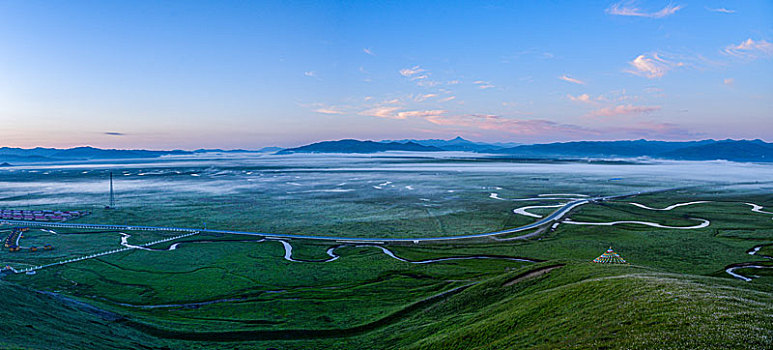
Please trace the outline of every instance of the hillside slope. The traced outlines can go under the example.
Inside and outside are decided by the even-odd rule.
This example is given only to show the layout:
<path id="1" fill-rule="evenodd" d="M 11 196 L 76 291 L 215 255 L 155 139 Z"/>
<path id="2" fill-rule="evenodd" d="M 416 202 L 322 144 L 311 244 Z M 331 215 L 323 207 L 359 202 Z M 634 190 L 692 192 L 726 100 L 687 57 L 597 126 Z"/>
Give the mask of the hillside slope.
<path id="1" fill-rule="evenodd" d="M 381 334 L 390 337 L 395 344 L 389 348 L 432 349 L 588 349 L 593 348 L 616 349 L 769 349 L 773 347 L 773 306 L 770 293 L 740 288 L 741 283 L 716 278 L 658 273 L 631 266 L 615 266 L 580 263 L 555 270 L 544 276 L 525 280 L 508 287 L 503 285 L 515 275 L 494 279 L 472 288 L 428 309 L 420 316 L 409 319 Z"/>
<path id="2" fill-rule="evenodd" d="M 0 341 L 0 348 L 138 348 L 153 349 L 166 346 L 173 348 L 261 349 L 270 348 L 295 349 L 317 348 L 426 349 L 584 349 L 594 348 L 615 349 L 769 349 L 773 347 L 773 294 L 763 286 L 758 290 L 753 286 L 733 279 L 663 273 L 632 265 L 605 265 L 582 262 L 570 262 L 543 274 L 528 273 L 558 266 L 554 263 L 545 263 L 505 273 L 407 313 L 403 317 L 386 321 L 372 320 L 381 325 L 365 333 L 351 331 L 349 335 L 292 340 L 232 341 L 193 341 L 154 338 L 128 326 L 131 322 L 113 322 L 115 315 L 81 306 L 0 281 L 0 291 L 6 300 L 0 312 L 4 334 Z"/>
<path id="3" fill-rule="evenodd" d="M 116 322 L 116 316 L 72 301 L 64 301 L 56 297 L 40 293 L 0 280 L 0 293 L 2 300 L 0 307 L 0 348 L 43 349 L 147 349 L 164 348 L 160 341 Z"/>

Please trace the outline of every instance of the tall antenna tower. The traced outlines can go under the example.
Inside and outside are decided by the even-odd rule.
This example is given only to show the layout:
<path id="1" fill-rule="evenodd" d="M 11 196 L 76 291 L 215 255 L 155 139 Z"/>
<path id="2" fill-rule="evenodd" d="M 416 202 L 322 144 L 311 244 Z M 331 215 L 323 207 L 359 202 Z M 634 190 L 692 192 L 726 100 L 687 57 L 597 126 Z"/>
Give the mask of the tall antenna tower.
<path id="1" fill-rule="evenodd" d="M 110 188 L 109 205 L 105 207 L 107 208 L 105 209 L 115 209 L 115 201 L 113 185 L 113 174 L 111 171 L 109 175 L 110 183 Z"/>

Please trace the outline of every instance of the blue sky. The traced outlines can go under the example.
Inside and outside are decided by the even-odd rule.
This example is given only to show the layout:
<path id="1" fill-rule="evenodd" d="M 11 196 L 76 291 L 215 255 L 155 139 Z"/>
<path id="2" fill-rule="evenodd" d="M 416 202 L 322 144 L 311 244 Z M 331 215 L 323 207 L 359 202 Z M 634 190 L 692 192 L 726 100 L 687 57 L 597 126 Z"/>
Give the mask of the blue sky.
<path id="1" fill-rule="evenodd" d="M 120 148 L 255 148 L 271 145 L 289 146 L 327 139 L 451 138 L 458 135 L 477 141 L 544 142 L 575 140 L 646 139 L 761 138 L 773 142 L 773 3 L 769 1 L 621 1 L 452 1 L 348 2 L 52 1 L 0 1 L 0 143 L 9 147 L 89 145 Z"/>

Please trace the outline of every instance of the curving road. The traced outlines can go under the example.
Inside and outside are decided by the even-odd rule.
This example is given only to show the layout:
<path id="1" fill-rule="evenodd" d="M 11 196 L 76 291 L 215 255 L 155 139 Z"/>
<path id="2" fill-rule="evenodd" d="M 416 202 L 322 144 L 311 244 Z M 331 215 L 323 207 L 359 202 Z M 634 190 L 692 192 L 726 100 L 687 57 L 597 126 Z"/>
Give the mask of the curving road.
<path id="1" fill-rule="evenodd" d="M 582 222 L 572 221 L 568 219 L 563 221 L 564 224 L 581 225 L 607 226 L 611 226 L 621 224 L 636 224 L 659 228 L 678 229 L 695 229 L 707 227 L 710 225 L 710 221 L 705 219 L 695 218 L 689 218 L 692 220 L 702 221 L 700 224 L 692 226 L 669 226 L 651 222 L 641 221 L 625 221 L 603 222 Z"/>
<path id="2" fill-rule="evenodd" d="M 637 207 L 649 210 L 662 211 L 669 211 L 673 209 L 678 207 L 692 205 L 697 204 L 708 203 L 712 201 L 695 201 L 693 202 L 679 203 L 668 206 L 664 208 L 654 208 L 638 203 L 628 203 Z"/>
<path id="3" fill-rule="evenodd" d="M 389 238 L 383 237 L 371 238 L 315 235 L 268 233 L 241 231 L 172 227 L 148 226 L 116 225 L 59 223 L 13 220 L 0 220 L 0 224 L 5 223 L 13 225 L 19 225 L 35 227 L 73 228 L 86 229 L 99 229 L 125 231 L 163 231 L 198 232 L 260 236 L 268 238 L 287 239 L 300 239 L 334 241 L 370 243 L 395 242 L 419 242 L 453 240 L 487 237 L 497 235 L 520 232 L 536 228 L 560 219 L 571 210 L 578 206 L 597 200 L 604 200 L 612 197 L 601 197 L 597 198 L 577 200 L 568 203 L 546 217 L 536 222 L 511 229 L 486 233 L 452 236 L 430 237 L 400 238 Z"/>

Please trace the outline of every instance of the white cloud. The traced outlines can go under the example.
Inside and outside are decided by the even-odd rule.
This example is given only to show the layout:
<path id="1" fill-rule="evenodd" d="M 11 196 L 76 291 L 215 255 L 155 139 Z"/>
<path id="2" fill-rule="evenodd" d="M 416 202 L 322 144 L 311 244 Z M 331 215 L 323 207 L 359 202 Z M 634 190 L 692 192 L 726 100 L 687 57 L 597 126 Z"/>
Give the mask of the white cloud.
<path id="1" fill-rule="evenodd" d="M 473 82 L 479 89 L 485 89 L 494 88 L 495 86 L 489 82 L 487 81 L 478 80 Z"/>
<path id="2" fill-rule="evenodd" d="M 399 107 L 383 106 L 378 106 L 361 112 L 357 114 L 365 116 L 370 116 L 384 118 L 395 118 L 394 112 L 400 109 Z"/>
<path id="3" fill-rule="evenodd" d="M 482 130 L 506 132 L 507 133 L 526 136 L 531 135 L 546 135 L 567 134 L 576 135 L 580 133 L 590 132 L 582 127 L 571 125 L 565 125 L 546 120 L 532 119 L 512 119 L 497 115 L 481 114 L 468 114 L 466 115 L 441 115 L 425 116 L 426 121 L 436 125 L 450 127 L 462 127 L 466 129 L 472 128 Z"/>
<path id="4" fill-rule="evenodd" d="M 415 75 L 420 73 L 425 72 L 425 70 L 421 68 L 419 67 L 421 66 L 413 66 L 415 67 L 401 69 L 399 72 L 402 76 L 407 77 L 411 77 Z"/>
<path id="5" fill-rule="evenodd" d="M 606 117 L 621 116 L 638 114 L 647 113 L 659 110 L 661 106 L 633 106 L 635 105 L 621 105 L 609 107 L 605 107 L 591 112 L 587 116 L 596 117 Z"/>
<path id="6" fill-rule="evenodd" d="M 436 94 L 430 93 L 428 94 L 427 94 L 416 96 L 412 99 L 417 102 L 423 102 L 431 98 L 439 96 Z"/>
<path id="7" fill-rule="evenodd" d="M 591 104 L 595 102 L 591 100 L 591 97 L 587 94 L 582 94 L 577 96 L 573 96 L 569 94 L 567 94 L 567 98 L 574 102 L 577 102 Z"/>
<path id="8" fill-rule="evenodd" d="M 725 8 L 712 8 L 706 7 L 707 10 L 712 12 L 716 12 L 730 14 L 734 13 L 737 11 L 727 9 Z"/>
<path id="9" fill-rule="evenodd" d="M 662 58 L 658 53 L 654 53 L 648 58 L 646 54 L 637 56 L 633 61 L 629 62 L 629 64 L 633 69 L 626 72 L 645 77 L 650 79 L 659 78 L 665 75 L 669 71 L 675 67 L 679 67 L 685 64 L 681 62 L 675 62 Z"/>
<path id="10" fill-rule="evenodd" d="M 663 18 L 672 15 L 685 6 L 679 5 L 669 4 L 659 11 L 653 12 L 647 12 L 639 8 L 637 8 L 634 1 L 622 1 L 611 5 L 611 6 L 606 9 L 605 13 L 612 15 L 641 17 L 652 18 Z"/>
<path id="11" fill-rule="evenodd" d="M 416 83 L 417 86 L 424 87 L 434 87 L 442 84 L 442 83 L 437 81 L 421 78 L 423 79 L 415 79 L 413 80 L 418 80 Z"/>
<path id="12" fill-rule="evenodd" d="M 314 112 L 325 114 L 340 115 L 344 113 L 333 108 L 326 107 L 322 107 L 314 110 Z"/>
<path id="13" fill-rule="evenodd" d="M 304 72 L 304 75 L 308 77 L 315 77 L 317 76 L 315 72 L 313 71 L 308 71 Z"/>
<path id="14" fill-rule="evenodd" d="M 773 56 L 773 44 L 765 40 L 754 41 L 754 40 L 750 38 L 737 45 L 728 45 L 723 51 L 725 54 L 740 58 L 753 59 Z"/>
<path id="15" fill-rule="evenodd" d="M 373 56 L 376 56 L 371 49 L 367 48 L 363 48 L 363 52 L 366 54 Z"/>
<path id="16" fill-rule="evenodd" d="M 419 118 L 437 118 L 448 112 L 444 110 L 417 110 L 415 111 L 409 111 L 399 112 L 393 117 L 396 119 Z"/>
<path id="17" fill-rule="evenodd" d="M 587 84 L 583 81 L 570 77 L 566 75 L 563 75 L 557 78 L 565 81 L 576 84 L 584 85 Z"/>
<path id="18" fill-rule="evenodd" d="M 448 96 L 450 97 L 446 97 L 439 100 L 439 102 L 448 102 L 452 100 L 456 99 L 456 96 Z"/>

